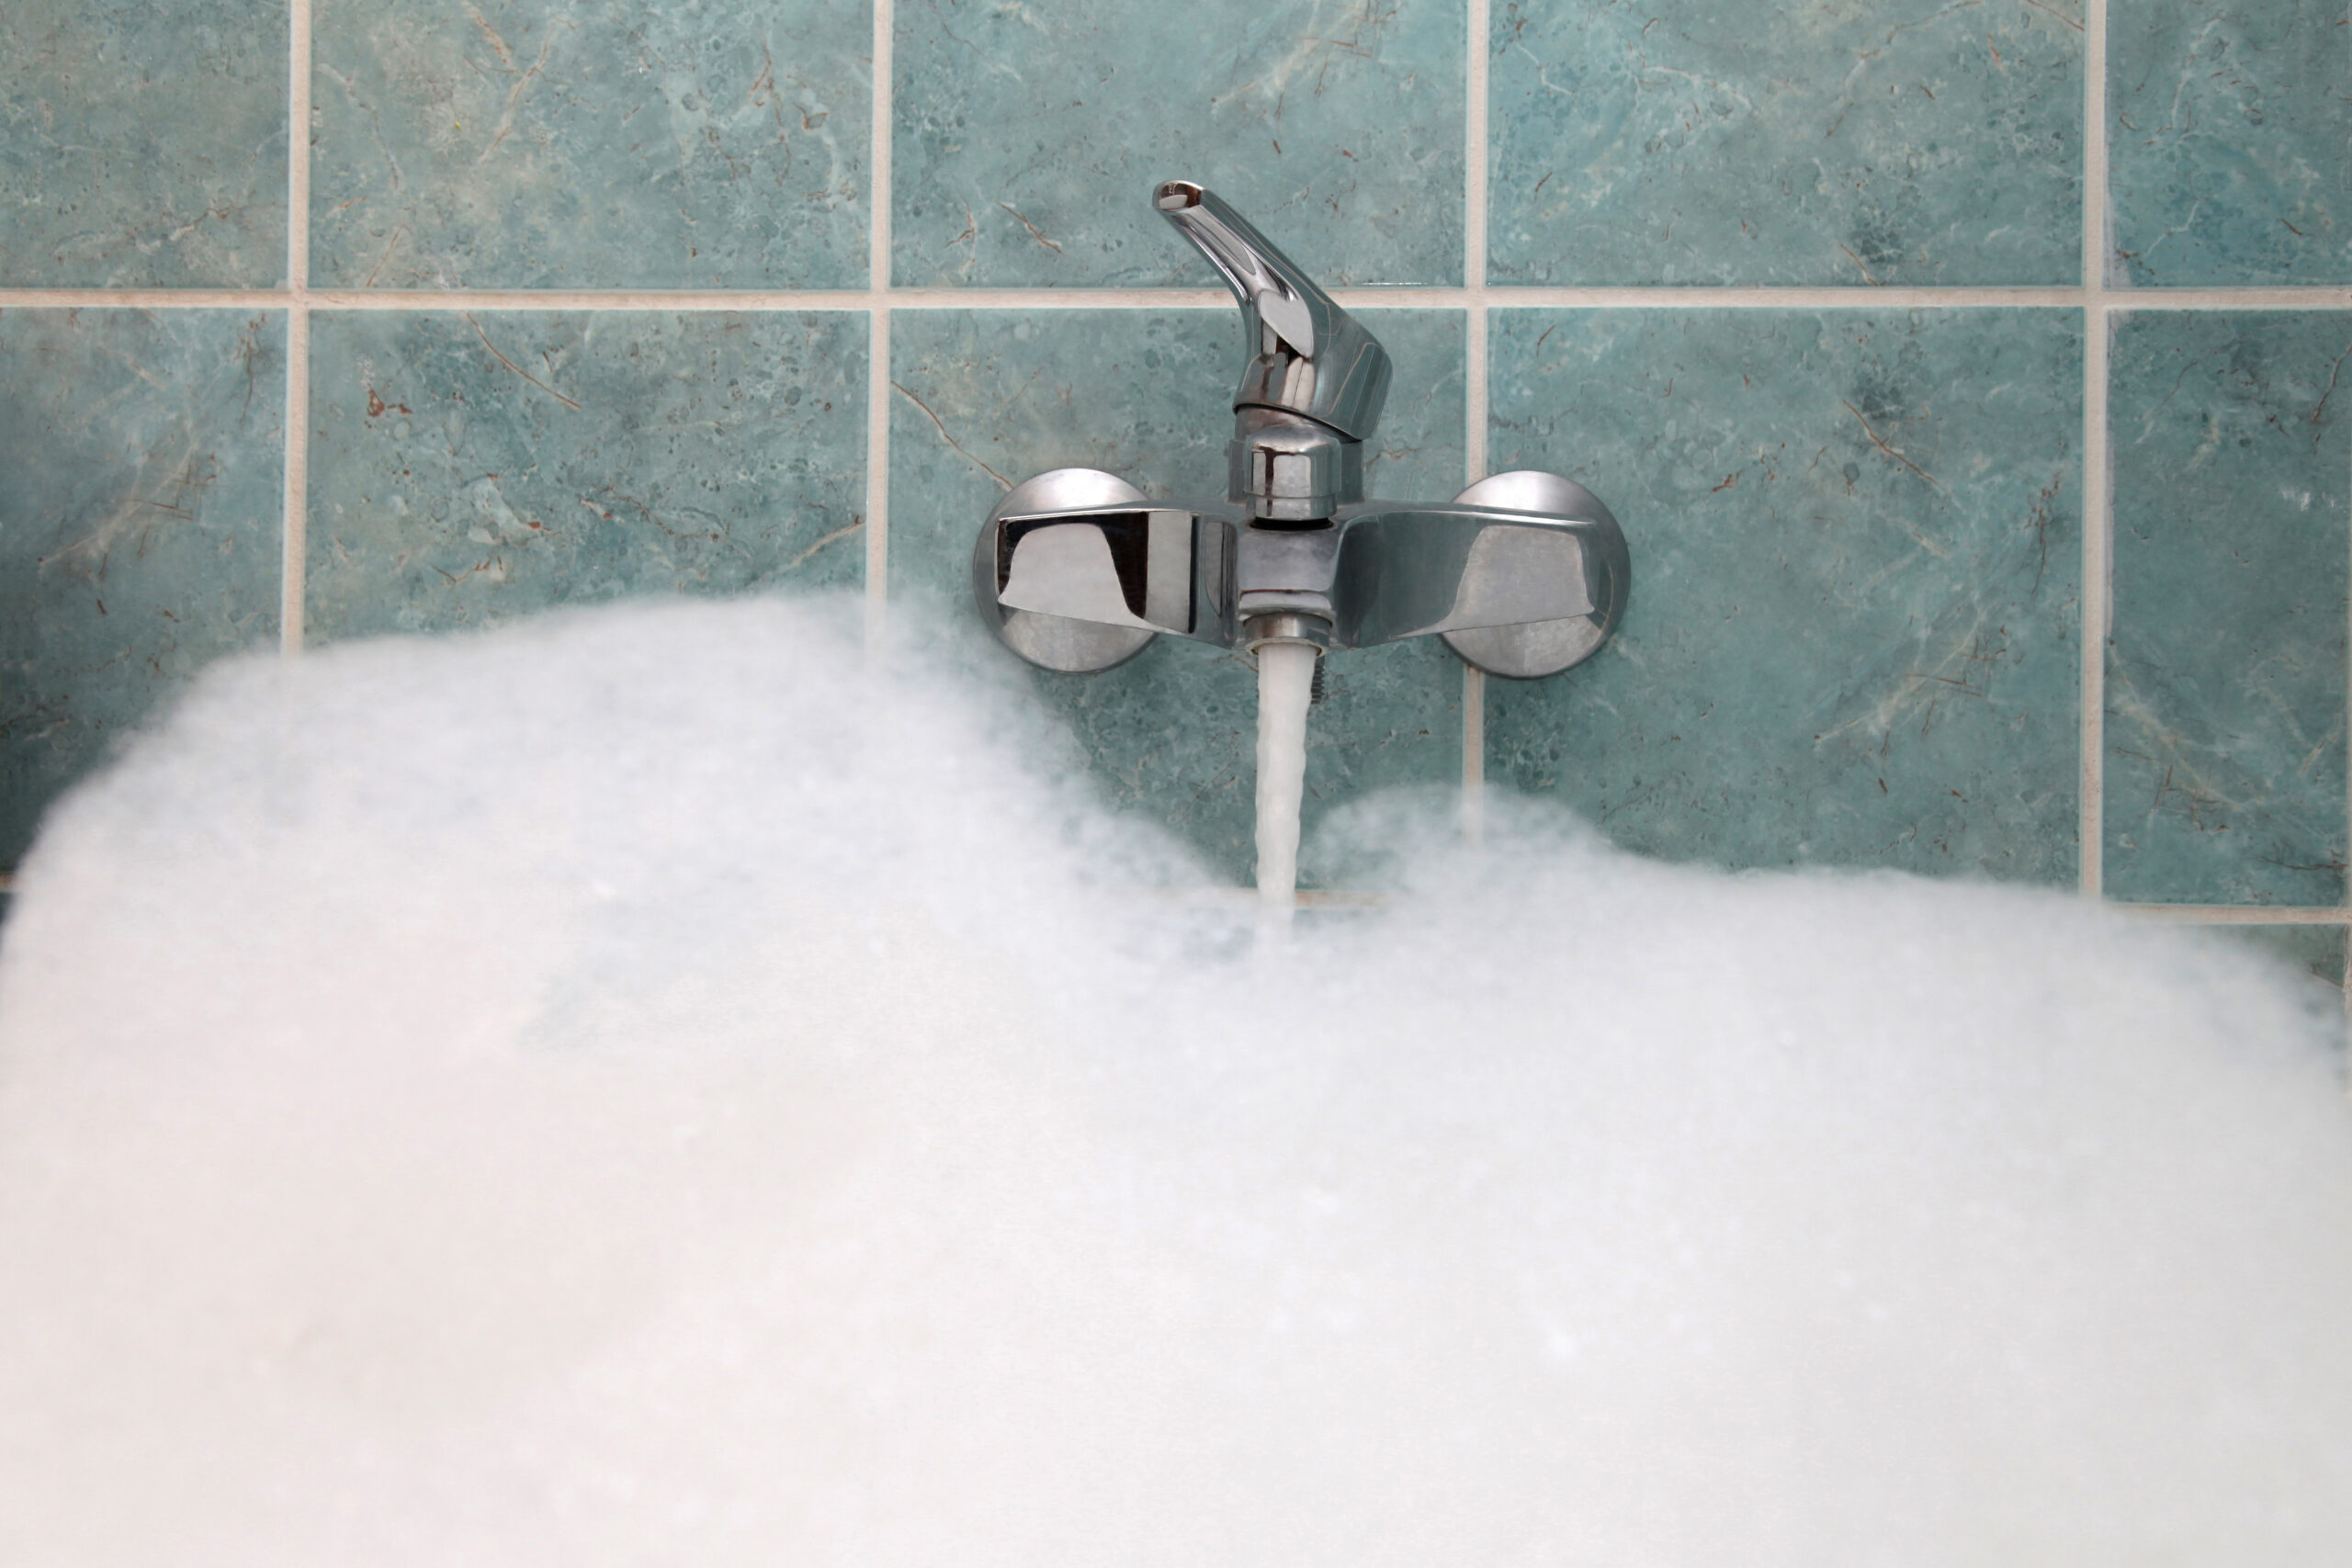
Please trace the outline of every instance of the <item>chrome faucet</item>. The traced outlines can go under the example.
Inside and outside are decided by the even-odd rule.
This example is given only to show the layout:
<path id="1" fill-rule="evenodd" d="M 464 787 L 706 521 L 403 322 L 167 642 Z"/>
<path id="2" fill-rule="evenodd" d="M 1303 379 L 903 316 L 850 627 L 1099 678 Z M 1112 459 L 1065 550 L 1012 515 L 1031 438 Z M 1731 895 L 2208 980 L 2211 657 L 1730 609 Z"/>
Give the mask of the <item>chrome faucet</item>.
<path id="1" fill-rule="evenodd" d="M 1304 643 L 1320 653 L 1438 633 L 1468 662 L 1491 673 L 1524 678 L 1557 673 L 1592 655 L 1623 618 L 1630 568 L 1622 533 L 1607 507 L 1580 485 L 1555 474 L 1523 469 L 1481 479 L 1446 505 L 1363 499 L 1363 444 L 1374 432 L 1392 378 L 1389 357 L 1374 337 L 1229 206 L 1196 183 L 1169 180 L 1155 189 L 1154 207 L 1211 260 L 1238 298 L 1250 355 L 1237 390 L 1226 502 L 1156 502 L 1107 471 L 1057 468 L 1016 485 L 991 513 L 976 543 L 973 582 L 979 609 L 1005 644 L 1035 665 L 1073 673 L 1111 668 L 1163 633 L 1251 651 L 1269 643 Z"/>

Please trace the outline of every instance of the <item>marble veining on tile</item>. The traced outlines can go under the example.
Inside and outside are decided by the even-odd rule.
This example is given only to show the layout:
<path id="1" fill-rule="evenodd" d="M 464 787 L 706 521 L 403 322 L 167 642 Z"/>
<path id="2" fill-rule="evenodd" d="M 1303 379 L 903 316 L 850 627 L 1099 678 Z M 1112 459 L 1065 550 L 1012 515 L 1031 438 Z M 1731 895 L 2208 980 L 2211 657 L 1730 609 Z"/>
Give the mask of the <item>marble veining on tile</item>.
<path id="1" fill-rule="evenodd" d="M 2083 27 L 2082 0 L 2004 0 L 1992 6 L 1939 0 L 1752 0 L 1730 8 L 1715 1 L 1497 0 L 1490 16 L 1490 280 L 1530 285 L 2062 285 L 2080 279 Z"/>
<path id="2" fill-rule="evenodd" d="M 1084 464 L 1120 474 L 1152 496 L 1221 499 L 1241 336 L 1231 311 L 899 311 L 893 314 L 890 589 L 894 604 L 921 604 L 967 660 L 999 678 L 1024 682 L 1070 730 L 1072 765 L 1086 768 L 1110 801 L 1162 823 L 1237 883 L 1251 874 L 1256 675 L 1242 656 L 1162 636 L 1129 662 L 1097 675 L 1069 676 L 1032 670 L 993 642 L 969 606 L 971 551 L 980 523 L 1010 485 L 1049 468 Z M 1450 784 L 1460 775 L 1460 665 L 1433 638 L 1331 658 L 1326 702 L 1310 715 L 1306 819 L 1308 834 L 1331 807 L 1387 786 Z M 1357 311 L 1395 357 L 1397 378 L 1366 470 L 1374 494 L 1450 499 L 1464 482 L 1464 317 L 1450 310 Z"/>
<path id="3" fill-rule="evenodd" d="M 2352 283 L 2352 10 L 2341 0 L 2245 0 L 2225 6 L 2180 0 L 2137 0 L 2109 8 L 2109 278 L 2118 287 L 2209 287 Z"/>
<path id="4" fill-rule="evenodd" d="M 2205 927 L 2210 941 L 2257 950 L 2292 977 L 2305 983 L 2315 1005 L 2341 1010 L 2345 1005 L 2346 927 L 2336 925 L 2296 925 L 2237 924 Z"/>
<path id="5" fill-rule="evenodd" d="M 894 281 L 911 286 L 1214 286 L 1208 265 L 1170 234 L 1148 205 L 1151 185 L 1167 177 L 1194 178 L 1225 196 L 1324 285 L 1462 283 L 1465 15 L 1462 0 L 1195 0 L 1189 5 L 1099 6 L 1078 0 L 905 0 L 897 9 L 892 259 Z"/>
<path id="6" fill-rule="evenodd" d="M 2077 315 L 2065 311 L 1510 310 L 1493 315 L 1491 468 L 1545 467 L 1578 479 L 1611 505 L 1631 545 L 1634 579 L 1626 621 L 1592 661 L 1551 681 L 1489 682 L 1489 779 L 1563 800 L 1623 845 L 1648 853 L 1734 866 L 1861 865 L 2064 884 L 2075 872 L 2081 348 Z"/>
<path id="7" fill-rule="evenodd" d="M 865 283 L 872 23 L 864 0 L 730 0 L 649 7 L 605 0 L 492 0 L 459 8 L 407 0 L 318 0 L 314 44 L 313 282 L 342 287 L 613 288 L 860 288 Z"/>
<path id="8" fill-rule="evenodd" d="M 2346 895 L 2347 556 L 2352 545 L 2352 312 L 2146 312 L 2119 321 L 2110 353 L 2114 516 L 2113 616 L 2107 662 L 2104 886 L 2112 897 L 2140 901 L 2335 905 Z"/>
<path id="9" fill-rule="evenodd" d="M 861 312 L 320 312 L 313 319 L 306 634 L 312 639 L 485 625 L 560 604 L 660 593 L 715 594 L 853 585 L 863 581 L 865 320 Z"/>
<path id="10" fill-rule="evenodd" d="M 268 287 L 283 281 L 286 260 L 288 15 L 285 0 L 227 6 L 213 0 L 78 0 L 0 6 L 0 287 Z"/>
<path id="11" fill-rule="evenodd" d="M 204 664 L 229 653 L 275 643 L 279 593 L 286 330 L 282 312 L 14 310 L 0 318 L 0 870 L 16 863 L 49 801 L 107 757 L 110 745 L 165 705 Z"/>

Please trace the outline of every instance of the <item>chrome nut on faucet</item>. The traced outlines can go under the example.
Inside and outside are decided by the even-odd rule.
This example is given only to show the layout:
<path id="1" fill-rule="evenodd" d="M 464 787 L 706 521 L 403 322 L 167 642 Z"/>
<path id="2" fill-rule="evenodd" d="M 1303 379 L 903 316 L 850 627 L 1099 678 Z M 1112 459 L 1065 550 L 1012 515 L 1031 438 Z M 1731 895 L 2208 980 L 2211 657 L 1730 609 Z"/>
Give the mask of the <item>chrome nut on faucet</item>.
<path id="1" fill-rule="evenodd" d="M 1155 502 L 1114 475 L 1084 468 L 1053 469 L 1015 486 L 991 513 L 975 546 L 974 587 L 978 608 L 1009 648 L 1036 665 L 1074 673 L 1117 665 L 1162 633 L 1251 650 L 1270 641 L 1302 642 L 1326 652 L 1439 633 L 1464 660 L 1495 674 L 1525 678 L 1556 673 L 1592 655 L 1622 619 L 1631 580 L 1624 538 L 1606 506 L 1573 480 L 1532 469 L 1489 476 L 1446 503 L 1403 503 L 1363 499 L 1363 445 L 1375 429 L 1392 376 L 1388 355 L 1372 334 L 1218 197 L 1190 181 L 1159 185 L 1154 207 L 1208 257 L 1238 298 L 1250 355 L 1236 392 L 1226 502 Z"/>

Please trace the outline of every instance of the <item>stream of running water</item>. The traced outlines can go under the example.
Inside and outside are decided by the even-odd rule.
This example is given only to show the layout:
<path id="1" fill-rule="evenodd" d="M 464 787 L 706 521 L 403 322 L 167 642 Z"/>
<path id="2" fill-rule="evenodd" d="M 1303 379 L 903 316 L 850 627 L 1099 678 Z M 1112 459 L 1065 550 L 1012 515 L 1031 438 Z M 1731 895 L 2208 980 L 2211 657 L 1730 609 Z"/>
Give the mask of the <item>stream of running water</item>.
<path id="1" fill-rule="evenodd" d="M 1288 927 L 1295 911 L 1305 759 L 1305 731 L 1317 653 L 1302 643 L 1268 643 L 1258 649 L 1259 714 L 1256 751 L 1256 873 L 1261 924 Z"/>

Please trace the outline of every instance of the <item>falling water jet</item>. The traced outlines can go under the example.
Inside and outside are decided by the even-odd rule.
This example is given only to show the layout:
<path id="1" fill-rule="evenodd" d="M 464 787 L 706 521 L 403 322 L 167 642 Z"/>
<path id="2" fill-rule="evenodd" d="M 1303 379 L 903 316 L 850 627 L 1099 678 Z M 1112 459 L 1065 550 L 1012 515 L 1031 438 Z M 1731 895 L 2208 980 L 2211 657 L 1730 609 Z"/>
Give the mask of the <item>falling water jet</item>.
<path id="1" fill-rule="evenodd" d="M 1304 777 L 1306 722 L 1318 656 L 1313 647 L 1298 642 L 1270 642 L 1258 649 L 1259 713 L 1256 754 L 1256 870 L 1261 927 L 1287 928 L 1294 916 Z"/>
<path id="2" fill-rule="evenodd" d="M 1532 680 L 1558 673 L 1591 657 L 1623 617 L 1630 572 L 1623 532 L 1600 499 L 1564 476 L 1526 469 L 1487 475 L 1446 502 L 1398 502 L 1365 498 L 1366 442 L 1376 427 L 1394 371 L 1377 339 L 1232 208 L 1193 181 L 1156 186 L 1153 205 L 1225 277 L 1240 309 L 1249 360 L 1234 390 L 1224 500 L 1155 500 L 1114 473 L 1079 466 L 1046 470 L 1009 489 L 973 541 L 974 607 L 1003 645 L 1034 665 L 1070 675 L 1109 671 L 1163 636 L 1250 652 L 1261 671 L 1256 804 L 1256 875 L 1262 951 L 1278 951 L 1295 918 L 1306 710 L 1319 697 L 1320 656 L 1441 635 L 1472 670 Z M 1476 791 L 1464 801 L 1464 838 L 1479 838 Z"/>

